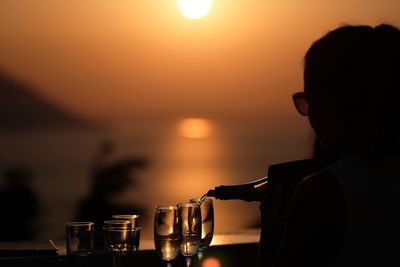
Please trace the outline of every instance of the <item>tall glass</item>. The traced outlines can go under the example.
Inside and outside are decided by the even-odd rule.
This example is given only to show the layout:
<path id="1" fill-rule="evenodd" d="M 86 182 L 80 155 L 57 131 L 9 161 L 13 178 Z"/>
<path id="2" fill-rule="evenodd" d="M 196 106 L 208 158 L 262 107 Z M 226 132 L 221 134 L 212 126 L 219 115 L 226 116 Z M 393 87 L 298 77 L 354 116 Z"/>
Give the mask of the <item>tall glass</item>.
<path id="1" fill-rule="evenodd" d="M 155 210 L 154 223 L 154 239 L 156 251 L 159 256 L 165 261 L 167 267 L 171 267 L 172 265 L 171 261 L 175 259 L 179 255 L 181 240 L 181 223 L 178 211 L 178 207 L 174 206 L 157 206 Z"/>
<path id="2" fill-rule="evenodd" d="M 200 246 L 201 234 L 202 226 L 200 205 L 197 203 L 184 203 L 178 205 L 179 209 L 179 215 L 181 220 L 182 230 L 181 250 L 181 254 L 186 257 L 186 267 L 190 267 L 191 257 L 197 253 Z"/>
<path id="3" fill-rule="evenodd" d="M 207 248 L 208 248 L 212 240 L 214 231 L 214 217 L 213 202 L 211 198 L 205 198 L 201 203 L 199 199 L 191 199 L 190 202 L 195 203 L 200 203 L 201 217 L 202 225 L 201 239 L 198 254 L 198 255 L 200 262 L 203 256 L 203 251 Z"/>

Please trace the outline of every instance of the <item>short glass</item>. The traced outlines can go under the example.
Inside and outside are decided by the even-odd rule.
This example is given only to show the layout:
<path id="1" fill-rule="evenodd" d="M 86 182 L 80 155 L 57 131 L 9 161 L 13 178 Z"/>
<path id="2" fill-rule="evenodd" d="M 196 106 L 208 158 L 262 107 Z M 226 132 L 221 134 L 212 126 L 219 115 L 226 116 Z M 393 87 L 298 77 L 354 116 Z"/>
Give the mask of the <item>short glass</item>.
<path id="1" fill-rule="evenodd" d="M 94 222 L 66 222 L 66 231 L 67 253 L 69 255 L 76 255 L 85 256 L 93 253 L 94 247 L 93 236 L 94 238 Z"/>
<path id="2" fill-rule="evenodd" d="M 131 222 L 131 236 L 130 249 L 133 253 L 139 250 L 140 238 L 140 233 L 141 229 L 140 224 L 140 215 L 112 215 L 112 219 L 115 220 L 126 220 Z"/>
<path id="3" fill-rule="evenodd" d="M 109 220 L 104 222 L 104 247 L 106 253 L 123 255 L 129 253 L 131 250 L 131 222 L 127 220 Z"/>

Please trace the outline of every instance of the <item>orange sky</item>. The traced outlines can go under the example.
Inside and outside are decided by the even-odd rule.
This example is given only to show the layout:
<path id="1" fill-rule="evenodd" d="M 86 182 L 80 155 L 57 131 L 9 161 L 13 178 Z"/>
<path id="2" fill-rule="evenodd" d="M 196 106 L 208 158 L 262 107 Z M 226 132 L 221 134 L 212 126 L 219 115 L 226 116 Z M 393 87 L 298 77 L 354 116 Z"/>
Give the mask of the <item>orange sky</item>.
<path id="1" fill-rule="evenodd" d="M 365 24 L 391 23 L 400 26 L 400 1 L 394 0 L 214 0 L 214 8 L 208 17 L 193 22 L 180 15 L 175 0 L 121 0 L 117 1 L 101 0 L 0 0 L 0 69 L 34 84 L 43 95 L 78 113 L 98 119 L 107 119 L 130 115 L 159 114 L 190 116 L 217 116 L 223 114 L 265 115 L 292 113 L 291 93 L 302 89 L 302 58 L 311 42 L 342 23 Z"/>

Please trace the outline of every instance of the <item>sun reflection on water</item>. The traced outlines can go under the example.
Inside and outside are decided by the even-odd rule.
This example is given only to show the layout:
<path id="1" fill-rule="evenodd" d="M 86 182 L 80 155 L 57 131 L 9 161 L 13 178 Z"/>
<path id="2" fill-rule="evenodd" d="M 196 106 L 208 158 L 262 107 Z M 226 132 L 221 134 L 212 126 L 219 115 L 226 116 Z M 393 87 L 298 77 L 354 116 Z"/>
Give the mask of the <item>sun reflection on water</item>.
<path id="1" fill-rule="evenodd" d="M 188 138 L 192 138 L 197 139 L 210 137 L 212 133 L 212 124 L 210 120 L 202 118 L 185 118 L 180 121 L 178 126 L 179 132 L 182 137 Z"/>

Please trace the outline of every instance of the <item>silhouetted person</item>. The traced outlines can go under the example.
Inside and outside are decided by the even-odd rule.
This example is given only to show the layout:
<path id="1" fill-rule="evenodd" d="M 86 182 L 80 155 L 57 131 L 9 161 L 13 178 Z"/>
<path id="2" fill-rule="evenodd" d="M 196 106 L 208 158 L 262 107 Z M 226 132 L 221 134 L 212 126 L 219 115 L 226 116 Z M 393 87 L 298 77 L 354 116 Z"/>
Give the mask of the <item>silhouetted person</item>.
<path id="1" fill-rule="evenodd" d="M 35 233 L 33 227 L 33 222 L 39 212 L 39 205 L 37 197 L 31 187 L 31 182 L 33 178 L 33 174 L 32 170 L 24 166 L 19 166 L 8 169 L 4 174 L 5 183 L 0 191 L 0 240 L 7 241 L 33 240 Z"/>
<path id="2" fill-rule="evenodd" d="M 305 55 L 304 92 L 294 94 L 295 105 L 301 114 L 307 116 L 320 142 L 321 147 L 317 147 L 316 154 L 329 158 L 331 163 L 324 170 L 303 179 L 293 196 L 285 218 L 283 235 L 277 254 L 265 259 L 261 264 L 265 266 L 281 267 L 294 266 L 400 266 L 399 252 L 400 248 L 400 131 L 400 30 L 388 25 L 381 25 L 374 28 L 367 26 L 343 26 L 329 33 L 314 43 Z M 268 255 L 268 251 L 262 251 L 263 255 Z"/>
<path id="3" fill-rule="evenodd" d="M 148 164 L 147 160 L 141 158 L 129 157 L 114 161 L 106 160 L 114 150 L 111 142 L 105 142 L 101 144 L 99 153 L 96 157 L 93 172 L 91 190 L 89 196 L 80 203 L 77 219 L 83 221 L 91 221 L 95 222 L 95 231 L 99 233 L 103 230 L 103 224 L 104 220 L 109 220 L 113 214 L 139 214 L 143 216 L 144 212 L 143 208 L 138 206 L 133 203 L 130 205 L 123 205 L 116 203 L 115 199 L 125 190 L 136 186 L 135 171 L 145 168 Z M 98 245 L 102 246 L 102 241 L 98 239 Z"/>

